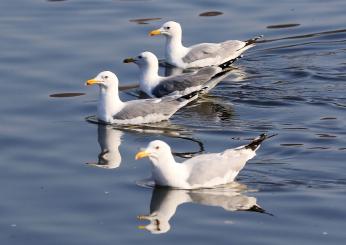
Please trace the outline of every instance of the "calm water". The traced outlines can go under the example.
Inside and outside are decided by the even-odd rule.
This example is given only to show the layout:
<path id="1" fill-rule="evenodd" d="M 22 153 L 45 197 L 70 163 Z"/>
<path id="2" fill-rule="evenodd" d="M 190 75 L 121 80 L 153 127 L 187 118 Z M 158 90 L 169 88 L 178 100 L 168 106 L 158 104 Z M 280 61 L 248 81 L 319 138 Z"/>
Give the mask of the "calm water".
<path id="1" fill-rule="evenodd" d="M 345 167 L 346 145 L 346 2 L 342 0 L 318 1 L 301 0 L 285 1 L 163 1 L 159 0 L 145 1 L 80 0 L 60 1 L 25 0 L 0 2 L 0 74 L 1 152 L 0 179 L 0 244 L 178 244 L 344 244 L 346 239 L 346 186 Z M 163 37 L 148 37 L 147 32 L 172 18 L 183 24 L 185 45 L 201 41 L 222 41 L 230 38 L 247 39 L 260 34 L 265 36 L 262 43 L 247 52 L 245 57 L 236 64 L 233 73 L 208 95 L 180 111 L 170 121 L 143 128 L 112 129 L 87 122 L 85 118 L 95 114 L 97 89 L 85 87 L 83 82 L 103 70 L 111 70 L 117 73 L 122 86 L 136 83 L 138 71 L 136 66 L 122 64 L 122 59 L 145 50 L 153 51 L 163 58 Z M 148 188 L 142 180 L 151 175 L 148 160 L 134 162 L 134 154 L 152 140 L 162 139 L 168 142 L 181 158 L 203 151 L 214 152 L 244 144 L 262 132 L 279 133 L 276 137 L 267 141 L 239 175 L 237 183 L 220 189 L 191 192 Z M 122 99 L 133 99 L 132 91 L 122 91 Z M 157 217 L 151 221 L 142 220 L 152 212 Z M 76 93 L 68 97 L 62 93 Z M 93 166 L 101 163 L 103 168 Z"/>

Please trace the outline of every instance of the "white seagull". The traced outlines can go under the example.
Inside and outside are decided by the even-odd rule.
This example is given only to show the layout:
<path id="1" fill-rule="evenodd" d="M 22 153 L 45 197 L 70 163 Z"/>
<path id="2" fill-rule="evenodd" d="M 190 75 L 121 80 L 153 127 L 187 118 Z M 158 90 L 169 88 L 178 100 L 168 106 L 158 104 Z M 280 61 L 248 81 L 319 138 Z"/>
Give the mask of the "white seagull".
<path id="1" fill-rule="evenodd" d="M 229 66 L 229 62 L 233 63 L 232 60 L 240 56 L 245 51 L 255 45 L 256 40 L 262 37 L 262 35 L 246 41 L 233 40 L 229 40 L 219 43 L 202 43 L 187 47 L 183 46 L 182 41 L 182 29 L 180 24 L 174 21 L 170 21 L 163 24 L 161 28 L 154 30 L 149 33 L 151 36 L 163 34 L 166 38 L 166 43 L 165 52 L 166 62 L 174 66 L 179 67 L 184 69 L 189 68 L 202 67 L 215 65 L 223 68 Z"/>
<path id="2" fill-rule="evenodd" d="M 186 96 L 186 98 L 179 98 L 167 97 L 160 99 L 145 99 L 122 102 L 119 97 L 118 90 L 118 84 L 119 82 L 117 76 L 113 73 L 109 71 L 104 71 L 100 73 L 93 79 L 87 81 L 85 85 L 99 85 L 100 89 L 97 110 L 97 119 L 109 124 L 139 124 L 152 123 L 166 120 L 172 116 L 175 112 L 196 98 L 197 98 L 197 95 L 191 94 Z"/>
<path id="3" fill-rule="evenodd" d="M 228 149 L 220 153 L 203 154 L 189 159 L 180 164 L 176 162 L 171 152 L 169 145 L 162 141 L 159 140 L 151 141 L 146 149 L 137 153 L 135 157 L 136 160 L 145 157 L 149 157 L 153 167 L 152 172 L 152 178 L 156 185 L 161 186 L 169 186 L 174 188 L 185 189 L 208 188 L 232 182 L 245 165 L 247 161 L 251 159 L 256 155 L 256 151 L 264 140 L 272 136 L 268 136 L 262 134 L 251 142 L 250 144 L 232 149 Z"/>
<path id="4" fill-rule="evenodd" d="M 208 91 L 224 78 L 228 75 L 229 70 L 224 70 L 217 66 L 204 67 L 204 68 L 191 72 L 165 77 L 163 77 L 158 74 L 159 68 L 159 63 L 157 58 L 152 52 L 143 52 L 134 58 L 128 58 L 123 61 L 125 63 L 133 63 L 137 64 L 140 70 L 140 79 L 139 77 L 140 90 L 144 92 L 151 97 L 155 97 L 159 98 L 167 95 L 174 96 L 183 96 L 191 93 L 195 91 Z"/>

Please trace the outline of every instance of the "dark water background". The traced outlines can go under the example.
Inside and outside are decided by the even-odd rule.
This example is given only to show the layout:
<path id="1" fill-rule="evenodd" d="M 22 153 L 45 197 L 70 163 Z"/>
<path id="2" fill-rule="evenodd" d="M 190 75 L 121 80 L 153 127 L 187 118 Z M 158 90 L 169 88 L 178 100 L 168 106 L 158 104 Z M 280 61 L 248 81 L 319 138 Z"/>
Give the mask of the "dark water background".
<path id="1" fill-rule="evenodd" d="M 0 112 L 1 116 L 0 139 L 0 244 L 178 244 L 344 244 L 346 239 L 346 180 L 345 173 L 346 141 L 346 2 L 342 0 L 318 1 L 307 0 L 279 1 L 164 1 L 160 0 L 134 1 L 87 0 L 54 1 L 34 0 L 0 1 L 0 75 Z M 232 38 L 244 40 L 260 34 L 265 36 L 263 42 L 247 52 L 245 57 L 235 65 L 235 71 L 207 96 L 177 113 L 170 121 L 137 130 L 114 130 L 86 122 L 85 117 L 95 114 L 97 89 L 85 87 L 83 82 L 105 69 L 116 72 L 123 86 L 137 81 L 138 70 L 135 66 L 122 64 L 122 59 L 148 49 L 163 57 L 163 37 L 149 38 L 147 33 L 169 19 L 183 23 L 185 45 L 202 41 L 215 42 Z M 242 187 L 237 189 L 235 196 L 248 200 L 255 198 L 260 206 L 272 215 L 255 212 L 232 211 L 234 189 L 230 187 L 218 193 L 177 193 L 166 191 L 155 191 L 151 205 L 175 211 L 169 221 L 170 229 L 165 234 L 155 235 L 136 227 L 149 222 L 136 219 L 137 215 L 149 214 L 153 189 L 144 187 L 137 182 L 149 176 L 150 170 L 148 161 L 134 162 L 134 153 L 153 139 L 166 140 L 176 152 L 215 152 L 240 145 L 262 132 L 279 133 L 276 137 L 266 142 L 237 178 Z M 99 161 L 105 166 L 110 159 L 110 169 L 98 168 L 87 164 Z M 125 91 L 120 95 L 125 100 L 134 98 Z M 60 93 L 83 93 L 76 96 L 66 97 Z M 144 18 L 160 18 L 152 20 L 136 20 Z M 100 145 L 106 149 L 102 154 Z"/>

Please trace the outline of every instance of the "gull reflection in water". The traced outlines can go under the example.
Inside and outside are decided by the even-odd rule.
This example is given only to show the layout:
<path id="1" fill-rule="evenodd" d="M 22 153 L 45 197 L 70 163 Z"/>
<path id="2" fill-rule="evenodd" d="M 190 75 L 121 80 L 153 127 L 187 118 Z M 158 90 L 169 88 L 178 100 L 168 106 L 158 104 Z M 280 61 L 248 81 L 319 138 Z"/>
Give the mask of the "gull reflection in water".
<path id="1" fill-rule="evenodd" d="M 111 125 L 104 125 L 98 124 L 98 142 L 100 146 L 101 150 L 98 156 L 98 162 L 94 163 L 87 163 L 90 165 L 102 168 L 109 169 L 114 169 L 120 166 L 121 162 L 121 155 L 119 151 L 119 147 L 121 143 L 121 140 L 123 133 L 122 131 L 114 129 Z"/>
<path id="2" fill-rule="evenodd" d="M 123 135 L 127 132 L 138 133 L 142 133 L 150 135 L 154 135 L 158 134 L 173 138 L 177 138 L 183 140 L 185 140 L 197 145 L 197 149 L 189 151 L 183 152 L 173 152 L 174 155 L 183 158 L 190 158 L 197 154 L 204 152 L 204 146 L 202 142 L 197 139 L 191 137 L 191 132 L 177 125 L 171 125 L 168 121 L 155 124 L 147 125 L 126 125 L 119 126 L 115 125 L 108 125 L 99 123 L 93 115 L 92 117 L 87 117 L 86 120 L 91 123 L 98 125 L 98 142 L 101 149 L 100 153 L 98 155 L 98 162 L 92 162 L 86 163 L 89 165 L 106 169 L 114 169 L 119 167 L 121 163 L 122 159 L 121 154 L 119 148 L 122 142 Z"/>
<path id="3" fill-rule="evenodd" d="M 221 207 L 228 211 L 251 211 L 265 213 L 265 210 L 258 205 L 255 197 L 246 196 L 243 192 L 246 191 L 246 186 L 235 182 L 233 182 L 226 186 L 218 188 L 212 189 L 184 190 L 172 189 L 161 187 L 156 187 L 153 191 L 150 206 L 150 215 L 138 215 L 139 220 L 148 220 L 150 224 L 138 226 L 139 229 L 143 229 L 155 234 L 166 233 L 171 229 L 170 220 L 176 212 L 179 205 L 192 202 L 192 203 L 210 206 Z"/>

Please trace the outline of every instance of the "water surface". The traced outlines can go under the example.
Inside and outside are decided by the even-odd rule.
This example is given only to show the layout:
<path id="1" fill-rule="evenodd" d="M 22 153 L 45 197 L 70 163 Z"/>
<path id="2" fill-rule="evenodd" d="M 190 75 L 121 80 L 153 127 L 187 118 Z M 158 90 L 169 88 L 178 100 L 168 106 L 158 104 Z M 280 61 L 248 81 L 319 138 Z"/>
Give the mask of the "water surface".
<path id="1" fill-rule="evenodd" d="M 0 240 L 2 244 L 171 244 L 181 243 L 198 244 L 343 244 L 345 240 L 346 198 L 346 180 L 344 168 L 346 148 L 346 95 L 346 32 L 345 1 L 225 1 L 139 1 L 84 0 L 48 1 L 20 0 L 1 2 L 0 72 L 2 76 L 0 104 L 1 122 L 0 133 L 1 165 Z M 103 70 L 111 70 L 117 73 L 122 87 L 121 97 L 125 100 L 134 98 L 138 73 L 137 66 L 122 64 L 122 60 L 148 49 L 163 58 L 163 37 L 148 37 L 149 31 L 172 19 L 182 22 L 184 30 L 184 43 L 188 45 L 201 41 L 216 42 L 232 38 L 244 40 L 263 33 L 264 39 L 235 64 L 233 73 L 207 95 L 178 112 L 170 121 L 144 127 L 114 128 L 89 123 L 86 118 L 95 114 L 97 89 L 84 87 L 84 82 Z M 159 190 L 147 187 L 141 181 L 151 174 L 148 160 L 134 162 L 134 154 L 153 139 L 166 140 L 173 148 L 178 160 L 203 152 L 216 152 L 243 144 L 263 132 L 279 134 L 267 141 L 239 175 L 237 181 L 240 187 L 228 186 L 221 190 L 198 192 Z M 157 227 L 157 221 L 153 221 L 152 229 L 141 229 L 152 223 L 147 220 L 138 220 L 137 216 L 160 211 L 160 203 L 162 208 L 169 207 L 168 216 L 161 216 L 161 232 L 153 232 Z M 255 212 L 249 204 L 255 204 L 266 212 Z"/>

